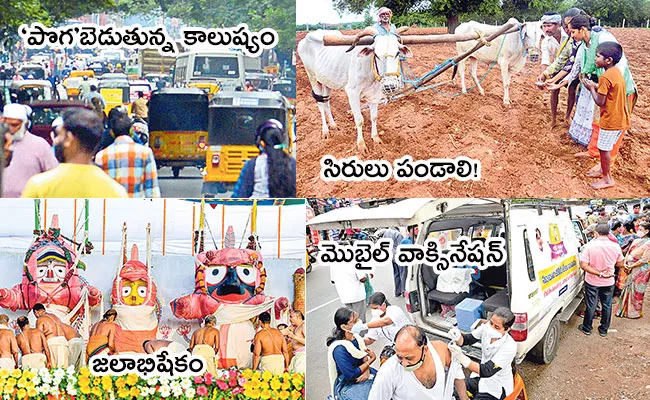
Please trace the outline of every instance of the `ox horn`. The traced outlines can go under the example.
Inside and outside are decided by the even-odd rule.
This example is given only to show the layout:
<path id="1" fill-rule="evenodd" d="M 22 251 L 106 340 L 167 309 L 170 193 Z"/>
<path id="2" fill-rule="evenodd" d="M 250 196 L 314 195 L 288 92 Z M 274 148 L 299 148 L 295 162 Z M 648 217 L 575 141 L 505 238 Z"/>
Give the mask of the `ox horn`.
<path id="1" fill-rule="evenodd" d="M 345 52 L 349 52 L 353 50 L 358 43 L 360 39 L 366 36 L 373 36 L 377 33 L 376 32 L 373 28 L 369 27 L 368 27 L 364 29 L 364 30 L 360 32 L 355 36 L 353 41 L 351 45 Z"/>

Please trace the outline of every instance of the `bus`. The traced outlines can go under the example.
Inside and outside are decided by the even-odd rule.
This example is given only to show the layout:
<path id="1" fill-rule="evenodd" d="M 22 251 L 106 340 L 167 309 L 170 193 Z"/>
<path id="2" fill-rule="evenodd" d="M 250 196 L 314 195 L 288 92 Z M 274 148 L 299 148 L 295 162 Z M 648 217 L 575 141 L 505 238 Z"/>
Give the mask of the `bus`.
<path id="1" fill-rule="evenodd" d="M 175 87 L 193 86 L 205 89 L 210 88 L 210 92 L 221 91 L 228 91 L 243 90 L 245 83 L 245 71 L 260 71 L 262 61 L 258 58 L 249 57 L 238 51 L 201 49 L 191 49 L 177 56 L 174 68 L 173 83 Z M 214 90 L 211 88 L 219 88 Z"/>

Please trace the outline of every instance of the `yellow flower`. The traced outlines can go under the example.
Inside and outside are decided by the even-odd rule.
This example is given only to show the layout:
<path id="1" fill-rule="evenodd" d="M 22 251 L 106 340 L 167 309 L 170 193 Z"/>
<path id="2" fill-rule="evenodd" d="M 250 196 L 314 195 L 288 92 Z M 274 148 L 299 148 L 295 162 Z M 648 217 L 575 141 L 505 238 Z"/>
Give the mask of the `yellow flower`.
<path id="1" fill-rule="evenodd" d="M 281 393 L 280 391 L 279 398 L 282 400 L 287 400 L 289 398 L 290 394 L 288 391 L 284 390 Z"/>
<path id="2" fill-rule="evenodd" d="M 264 381 L 268 381 L 272 379 L 273 378 L 273 374 L 270 371 L 266 370 L 268 371 L 264 371 L 263 375 L 262 373 L 262 378 Z"/>
<path id="3" fill-rule="evenodd" d="M 88 368 L 86 367 L 82 367 L 80 370 L 80 375 L 83 376 L 87 377 L 90 376 L 90 372 Z"/>
<path id="4" fill-rule="evenodd" d="M 7 386 L 15 386 L 17 382 L 15 378 L 9 378 L 6 383 Z"/>
<path id="5" fill-rule="evenodd" d="M 38 394 L 38 393 L 34 387 L 27 389 L 27 396 L 29 396 L 29 398 L 35 398 Z"/>
<path id="6" fill-rule="evenodd" d="M 271 386 L 270 384 L 272 390 L 276 391 L 280 389 L 282 385 L 279 379 L 276 376 L 271 382 Z"/>
<path id="7" fill-rule="evenodd" d="M 99 386 L 101 383 L 101 378 L 99 377 L 95 377 L 93 380 L 93 386 Z"/>
<path id="8" fill-rule="evenodd" d="M 26 387 L 28 381 L 27 380 L 24 376 L 20 378 L 17 383 L 18 387 L 22 388 Z"/>
<path id="9" fill-rule="evenodd" d="M 258 399 L 260 396 L 260 391 L 256 389 L 252 389 L 250 390 L 246 390 L 244 391 L 244 395 L 249 398 L 256 399 Z"/>
<path id="10" fill-rule="evenodd" d="M 80 389 L 81 393 L 86 394 L 90 394 L 91 392 L 91 390 L 89 386 L 80 386 Z"/>
<path id="11" fill-rule="evenodd" d="M 297 379 L 295 376 L 292 380 L 292 382 L 294 386 L 296 389 L 300 389 L 303 387 L 304 383 L 302 377 L 298 376 Z"/>
<path id="12" fill-rule="evenodd" d="M 0 378 L 6 378 L 10 375 L 10 371 L 5 369 L 1 369 L 0 372 Z"/>
<path id="13" fill-rule="evenodd" d="M 124 388 L 124 387 L 126 384 L 125 378 L 121 377 L 117 379 L 115 383 L 115 386 L 120 389 Z"/>
<path id="14" fill-rule="evenodd" d="M 20 399 L 25 398 L 27 394 L 26 390 L 24 389 L 19 389 L 16 393 L 17 398 Z"/>
<path id="15" fill-rule="evenodd" d="M 260 382 L 256 380 L 250 380 L 246 382 L 244 386 L 245 389 L 250 389 L 250 390 L 254 389 L 258 389 L 259 387 Z"/>
<path id="16" fill-rule="evenodd" d="M 137 374 L 131 373 L 129 374 L 128 375 L 126 381 L 127 384 L 132 386 L 136 384 L 138 382 L 139 378 Z"/>
<path id="17" fill-rule="evenodd" d="M 22 371 L 19 369 L 14 369 L 11 374 L 12 377 L 16 378 L 20 378 L 22 375 Z"/>
<path id="18" fill-rule="evenodd" d="M 130 396 L 130 391 L 126 389 L 119 389 L 118 392 L 118 396 L 121 398 L 125 398 Z"/>
<path id="19" fill-rule="evenodd" d="M 85 387 L 89 387 L 90 383 L 90 378 L 87 376 L 81 376 L 80 378 L 79 376 L 78 383 L 79 387 L 83 388 Z"/>
<path id="20" fill-rule="evenodd" d="M 30 380 L 32 380 L 35 376 L 36 378 L 37 373 L 29 370 L 25 370 L 23 374 L 23 377 L 25 377 Z"/>
<path id="21" fill-rule="evenodd" d="M 287 372 L 284 372 L 282 375 L 282 379 L 284 380 L 288 380 L 291 379 L 291 374 Z"/>
<path id="22" fill-rule="evenodd" d="M 259 380 L 261 377 L 261 372 L 257 370 L 253 372 L 252 377 L 254 379 Z"/>
<path id="23" fill-rule="evenodd" d="M 271 394 L 270 390 L 266 389 L 261 392 L 260 397 L 262 399 L 266 399 L 264 400 L 270 399 L 271 395 Z M 269 371 L 264 371 L 267 372 Z"/>
<path id="24" fill-rule="evenodd" d="M 247 369 L 243 371 L 242 374 L 243 377 L 248 380 L 252 377 L 253 373 L 254 372 L 250 369 Z"/>
<path id="25" fill-rule="evenodd" d="M 97 386 L 96 386 L 91 389 L 91 393 L 96 396 L 101 396 L 102 392 L 100 388 Z"/>
<path id="26" fill-rule="evenodd" d="M 136 398 L 140 395 L 140 390 L 136 387 L 132 387 L 130 391 L 130 396 Z"/>
<path id="27" fill-rule="evenodd" d="M 267 390 L 269 389 L 269 385 L 268 382 L 264 381 L 265 382 L 261 382 L 259 385 L 260 390 Z"/>
<path id="28" fill-rule="evenodd" d="M 15 387 L 10 385 L 6 385 L 3 392 L 5 394 L 13 394 Z"/>
<path id="29" fill-rule="evenodd" d="M 286 391 L 290 389 L 291 388 L 291 384 L 289 380 L 285 380 L 282 384 L 281 389 L 284 391 Z"/>
<path id="30" fill-rule="evenodd" d="M 291 393 L 291 399 L 293 400 L 297 400 L 301 398 L 302 396 L 302 395 L 299 391 L 293 390 Z"/>
<path id="31" fill-rule="evenodd" d="M 109 391 L 112 389 L 113 383 L 111 377 L 107 375 L 106 375 L 101 378 L 101 384 L 104 391 Z"/>

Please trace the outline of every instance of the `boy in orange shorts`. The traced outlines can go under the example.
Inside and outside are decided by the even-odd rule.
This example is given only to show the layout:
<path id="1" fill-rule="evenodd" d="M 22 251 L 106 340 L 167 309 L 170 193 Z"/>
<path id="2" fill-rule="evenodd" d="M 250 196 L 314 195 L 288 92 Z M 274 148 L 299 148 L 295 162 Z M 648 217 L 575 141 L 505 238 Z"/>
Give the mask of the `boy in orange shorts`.
<path id="1" fill-rule="evenodd" d="M 621 135 L 630 128 L 630 115 L 626 105 L 626 85 L 622 72 L 615 66 L 622 57 L 623 51 L 619 43 L 612 42 L 603 42 L 597 46 L 595 63 L 596 67 L 605 69 L 604 73 L 600 76 L 598 84 L 588 80 L 583 80 L 583 84 L 591 93 L 595 102 L 600 108 L 600 132 L 597 145 L 600 155 L 601 170 L 603 175 L 601 179 L 591 184 L 594 189 L 602 189 L 614 186 L 614 181 L 611 175 L 611 157 L 610 152 Z"/>

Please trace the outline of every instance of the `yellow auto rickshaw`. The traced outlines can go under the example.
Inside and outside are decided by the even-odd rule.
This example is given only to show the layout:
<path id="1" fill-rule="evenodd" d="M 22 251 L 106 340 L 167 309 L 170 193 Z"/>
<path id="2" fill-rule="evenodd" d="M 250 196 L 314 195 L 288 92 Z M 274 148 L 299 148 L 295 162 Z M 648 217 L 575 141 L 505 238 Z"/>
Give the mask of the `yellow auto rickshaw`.
<path id="1" fill-rule="evenodd" d="M 95 72 L 92 70 L 84 70 L 78 71 L 80 70 L 74 70 L 76 71 L 71 71 L 69 77 L 81 77 L 83 80 L 83 77 L 87 77 L 87 79 L 91 79 L 95 78 Z"/>
<path id="2" fill-rule="evenodd" d="M 285 127 L 289 141 L 290 150 L 293 151 L 294 139 L 293 124 L 288 101 L 280 92 L 220 92 L 214 95 L 209 105 L 208 138 L 208 144 L 206 154 L 206 166 L 204 173 L 203 194 L 212 195 L 230 190 L 238 179 L 242 168 L 246 161 L 259 155 L 255 136 L 257 127 L 269 119 L 275 119 L 281 122 Z"/>
<path id="3" fill-rule="evenodd" d="M 193 81 L 188 84 L 189 87 L 201 89 L 211 98 L 221 89 L 219 84 L 213 80 L 207 80 L 203 81 L 199 80 L 197 81 Z"/>
<path id="4" fill-rule="evenodd" d="M 188 166 L 195 166 L 202 169 L 205 165 L 205 151 L 207 143 L 208 115 L 208 95 L 202 90 L 195 88 L 163 88 L 152 93 L 149 102 L 149 141 L 158 167 L 171 167 L 174 178 L 178 177 L 182 168 Z"/>
<path id="5" fill-rule="evenodd" d="M 131 113 L 130 90 L 130 85 L 128 80 L 99 80 L 98 90 L 104 99 L 106 104 L 104 111 L 108 115 L 111 109 L 124 105 L 126 107 L 129 114 Z"/>

